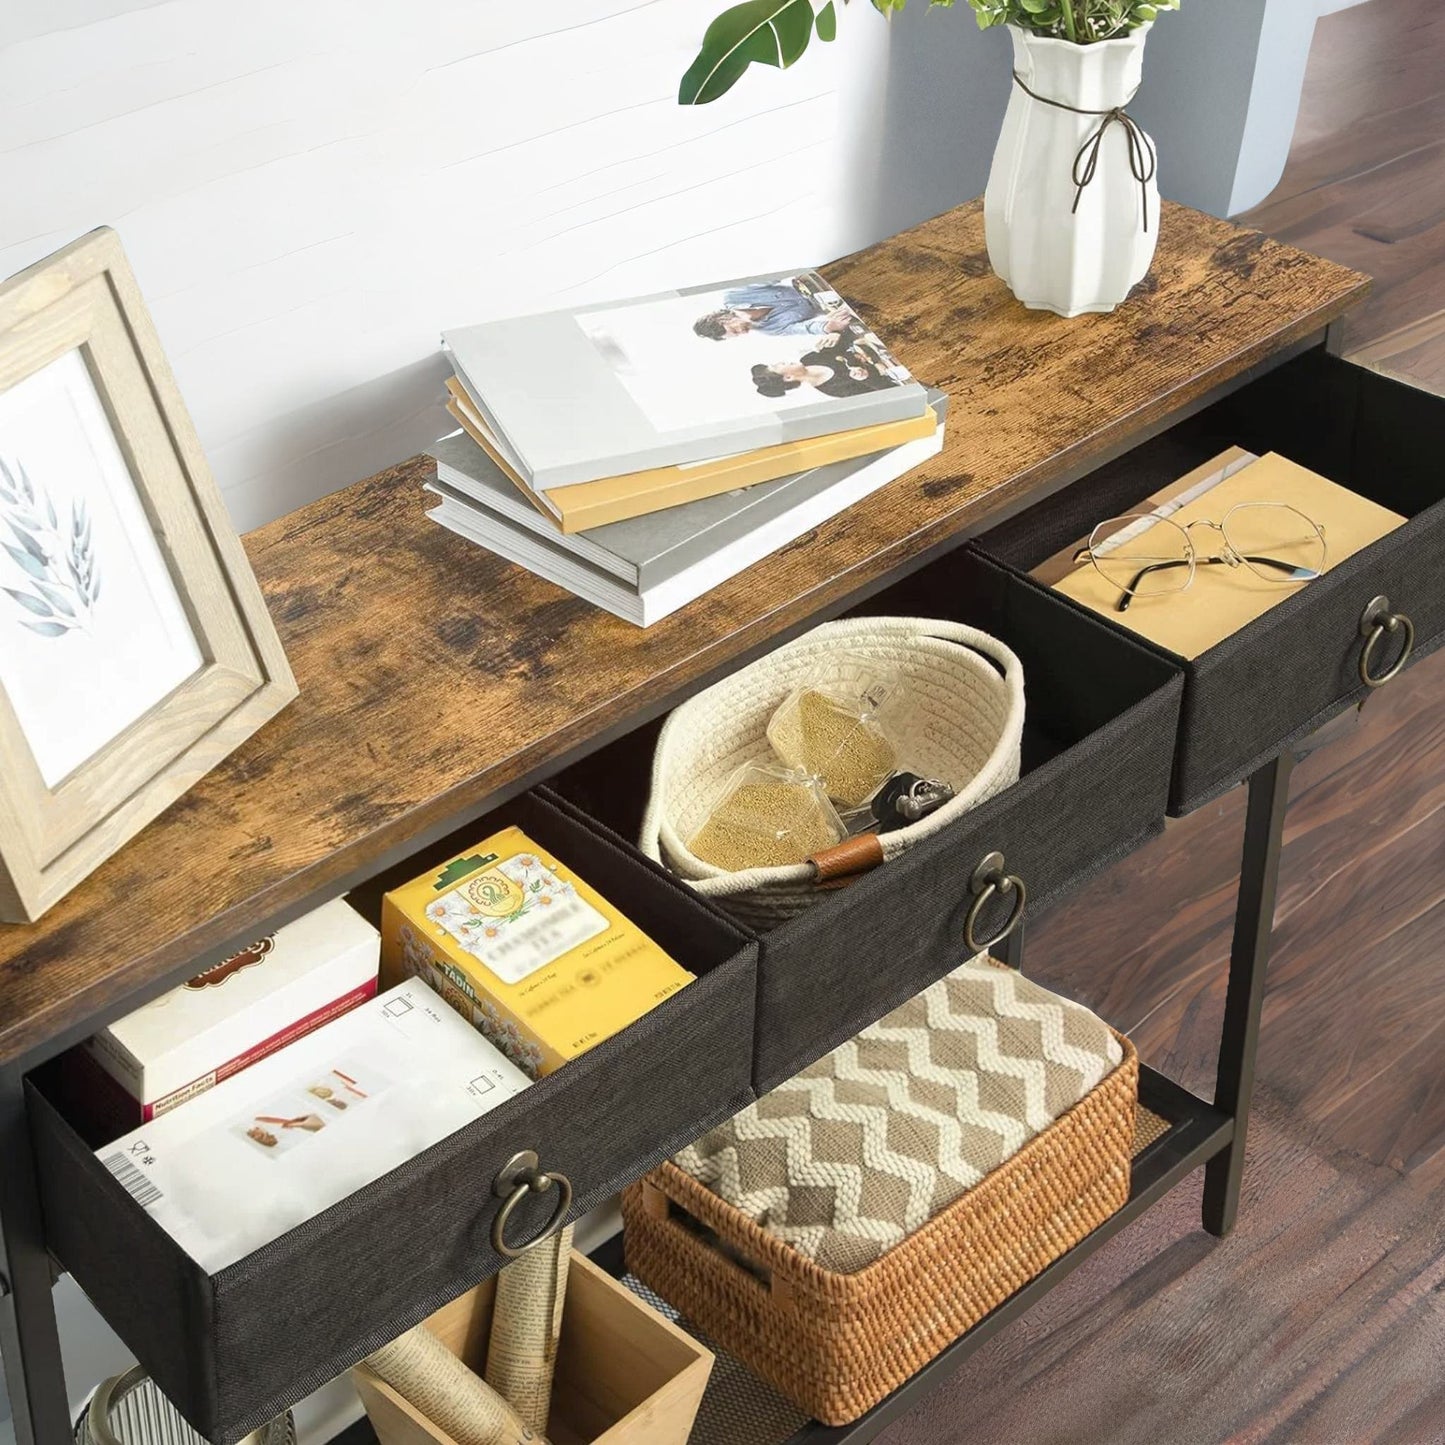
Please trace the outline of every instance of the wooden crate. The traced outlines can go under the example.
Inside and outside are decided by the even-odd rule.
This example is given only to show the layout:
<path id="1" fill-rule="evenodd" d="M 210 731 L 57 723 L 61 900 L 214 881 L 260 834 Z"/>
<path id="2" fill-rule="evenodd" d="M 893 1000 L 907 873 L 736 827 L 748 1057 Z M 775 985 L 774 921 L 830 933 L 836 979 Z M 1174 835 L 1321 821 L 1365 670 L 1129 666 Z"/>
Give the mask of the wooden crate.
<path id="1" fill-rule="evenodd" d="M 582 1255 L 572 1253 L 547 1436 L 552 1445 L 686 1445 L 712 1367 L 713 1355 Z M 352 1369 L 352 1377 L 381 1445 L 456 1445 L 451 1436 L 430 1423 L 364 1364 Z M 496 1282 L 490 1278 L 431 1316 L 426 1325 L 478 1374 L 484 1367 Z"/>

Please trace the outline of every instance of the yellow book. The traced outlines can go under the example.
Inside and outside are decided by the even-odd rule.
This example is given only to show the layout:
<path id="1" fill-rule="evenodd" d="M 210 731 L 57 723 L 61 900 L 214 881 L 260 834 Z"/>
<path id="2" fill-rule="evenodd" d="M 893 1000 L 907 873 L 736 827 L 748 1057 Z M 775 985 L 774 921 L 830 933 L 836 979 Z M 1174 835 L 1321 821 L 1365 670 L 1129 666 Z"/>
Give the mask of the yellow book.
<path id="1" fill-rule="evenodd" d="M 627 1026 L 694 979 L 596 890 L 533 843 L 521 829 L 511 827 L 490 837 L 431 872 L 385 895 L 382 922 L 382 975 L 391 985 L 409 976 L 420 977 L 531 1077 L 545 1076 Z"/>
<path id="2" fill-rule="evenodd" d="M 917 417 L 772 446 L 708 461 L 656 468 L 542 492 L 534 491 L 507 461 L 487 423 L 455 376 L 448 379 L 448 412 L 536 507 L 570 534 L 835 463 L 888 450 L 914 440 L 934 436 L 938 419 L 927 403 Z"/>

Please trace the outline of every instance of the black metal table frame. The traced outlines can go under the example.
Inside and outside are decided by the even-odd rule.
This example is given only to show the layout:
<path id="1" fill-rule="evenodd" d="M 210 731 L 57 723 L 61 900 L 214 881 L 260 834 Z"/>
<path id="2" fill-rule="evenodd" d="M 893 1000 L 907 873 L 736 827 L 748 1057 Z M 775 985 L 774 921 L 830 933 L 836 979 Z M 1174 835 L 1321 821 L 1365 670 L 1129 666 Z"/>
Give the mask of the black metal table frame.
<path id="1" fill-rule="evenodd" d="M 1241 863 L 1213 1105 L 1209 1107 L 1168 1078 L 1140 1064 L 1140 1101 L 1175 1124 L 1165 1135 L 1145 1148 L 1133 1161 L 1130 1196 L 1125 1206 L 993 1311 L 863 1417 L 847 1426 L 828 1427 L 813 1421 L 796 1433 L 786 1445 L 864 1445 L 920 1402 L 992 1336 L 1030 1308 L 1129 1223 L 1150 1208 L 1202 1164 L 1205 1170 L 1201 1223 L 1208 1233 L 1223 1238 L 1234 1227 L 1239 1209 L 1259 1031 L 1269 958 L 1289 783 L 1298 752 L 1291 747 L 1250 775 Z M 1014 946 L 1003 960 L 1016 968 L 1022 963 L 1022 942 L 1010 939 Z"/>
<path id="2" fill-rule="evenodd" d="M 1240 875 L 1213 1108 L 1208 1108 L 1161 1075 L 1142 1069 L 1141 1097 L 1171 1118 L 1188 1115 L 1188 1126 L 1177 1126 L 1136 1159 L 1131 1197 L 1125 1207 L 967 1333 L 863 1419 L 846 1427 L 807 1426 L 791 1445 L 858 1445 L 872 1438 L 961 1364 L 985 1340 L 1035 1303 L 1125 1225 L 1154 1204 L 1202 1162 L 1205 1168 L 1202 1226 L 1213 1235 L 1226 1236 L 1237 1218 L 1289 783 L 1296 752 L 1290 748 L 1250 776 Z M 60 1445 L 72 1430 L 52 1290 L 57 1274 L 46 1248 L 24 1102 L 21 1066 L 0 1070 L 0 1222 L 0 1345 L 19 1445 Z M 1015 968 L 1023 962 L 1022 928 L 1008 938 L 1001 956 Z"/>
<path id="3" fill-rule="evenodd" d="M 72 1432 L 53 1292 L 59 1273 L 48 1253 L 24 1095 L 24 1075 L 60 1051 L 245 945 L 249 938 L 268 932 L 356 885 L 686 699 L 753 658 L 860 603 L 966 541 L 1044 499 L 1290 360 L 1321 345 L 1337 351 L 1340 332 L 1337 324 L 1276 351 L 1262 361 L 1055 475 L 1042 486 L 755 646 L 472 807 L 418 836 L 351 878 L 340 879 L 210 953 L 187 963 L 109 1008 L 97 1011 L 0 1067 L 0 1349 L 18 1445 L 63 1445 Z M 812 1426 L 798 1439 L 819 1442 L 865 1441 L 996 1330 L 1039 1298 L 1109 1237 L 1201 1164 L 1206 1164 L 1204 1227 L 1218 1236 L 1229 1232 L 1237 1212 L 1289 775 L 1296 751 L 1289 748 L 1248 778 L 1249 801 L 1215 1101 L 1212 1108 L 1148 1068 L 1141 1070 L 1141 1099 L 1188 1113 L 1187 1126 L 1174 1129 L 1136 1161 L 1134 1190 L 1126 1207 L 988 1317 L 861 1421 L 840 1429 Z M 1005 960 L 1017 966 L 1022 954 L 1022 928 L 1004 945 Z"/>

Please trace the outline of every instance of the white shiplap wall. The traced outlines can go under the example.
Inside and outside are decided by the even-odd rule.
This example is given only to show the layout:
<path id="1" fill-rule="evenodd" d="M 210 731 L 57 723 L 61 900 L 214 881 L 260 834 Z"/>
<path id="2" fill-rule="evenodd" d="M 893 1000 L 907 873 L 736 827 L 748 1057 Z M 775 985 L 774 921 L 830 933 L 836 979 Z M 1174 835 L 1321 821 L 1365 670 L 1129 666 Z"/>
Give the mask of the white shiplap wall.
<path id="1" fill-rule="evenodd" d="M 237 524 L 247 527 L 418 450 L 441 430 L 439 328 L 555 302 L 606 297 L 834 256 L 865 242 L 851 201 L 887 29 L 866 5 L 848 7 L 839 43 L 813 52 L 789 75 L 757 71 L 724 102 L 691 111 L 675 105 L 675 88 L 717 0 L 44 0 L 8 0 L 0 19 L 0 274 L 8 274 L 101 222 L 117 227 L 130 254 Z"/>
<path id="2" fill-rule="evenodd" d="M 786 75 L 757 71 L 724 102 L 691 111 L 675 105 L 675 86 L 719 0 L 57 0 L 4 0 L 0 5 L 0 275 L 10 274 L 100 223 L 120 230 L 237 525 L 243 529 L 415 452 L 445 429 L 437 339 L 442 326 L 568 301 L 615 296 L 832 257 L 872 240 L 881 222 L 863 192 L 876 150 L 866 137 L 884 98 L 886 26 L 864 5 L 843 14 L 840 40 Z M 124 1351 L 68 1283 L 57 1294 L 74 1396 L 125 1362 Z M 303 1413 L 311 1440 L 328 1438 L 344 1388 Z M 0 1445 L 10 1434 L 0 1388 Z"/>

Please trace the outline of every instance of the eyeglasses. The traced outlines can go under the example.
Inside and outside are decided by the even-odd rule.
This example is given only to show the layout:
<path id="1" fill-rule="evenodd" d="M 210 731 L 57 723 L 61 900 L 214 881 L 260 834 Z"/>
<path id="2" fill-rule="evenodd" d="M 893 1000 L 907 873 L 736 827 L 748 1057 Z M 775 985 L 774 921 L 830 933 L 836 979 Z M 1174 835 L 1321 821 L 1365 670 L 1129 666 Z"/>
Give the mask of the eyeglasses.
<path id="1" fill-rule="evenodd" d="M 1291 506 L 1282 503 L 1248 502 L 1231 507 L 1220 523 L 1201 519 L 1183 525 L 1156 513 L 1122 515 L 1099 523 L 1073 559 L 1076 565 L 1088 561 L 1121 594 L 1115 609 L 1122 613 L 1136 600 L 1180 592 L 1193 585 L 1199 566 L 1243 567 L 1261 581 L 1274 585 L 1295 586 L 1321 577 L 1328 558 L 1324 528 Z M 1197 551 L 1191 533 L 1197 527 L 1217 533 L 1221 547 L 1217 554 L 1203 555 Z"/>

